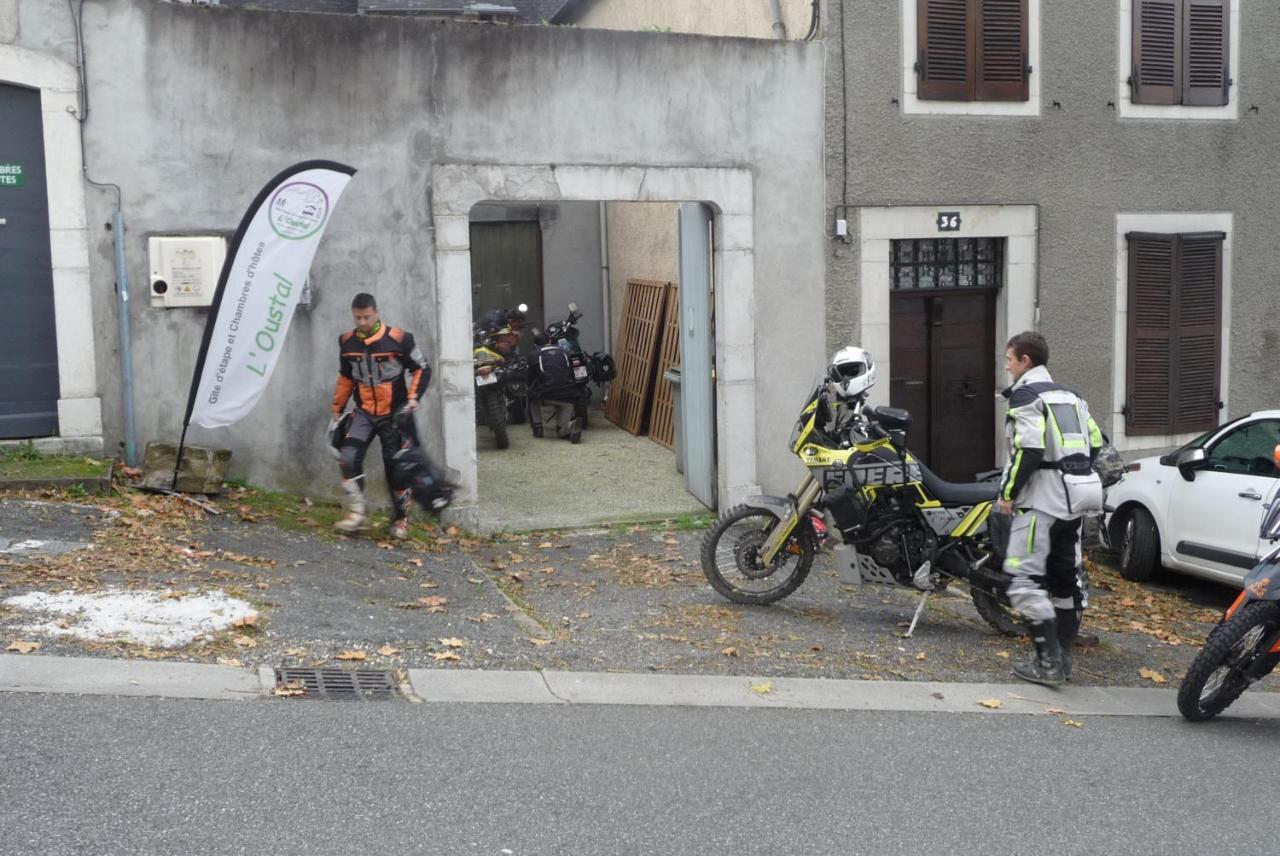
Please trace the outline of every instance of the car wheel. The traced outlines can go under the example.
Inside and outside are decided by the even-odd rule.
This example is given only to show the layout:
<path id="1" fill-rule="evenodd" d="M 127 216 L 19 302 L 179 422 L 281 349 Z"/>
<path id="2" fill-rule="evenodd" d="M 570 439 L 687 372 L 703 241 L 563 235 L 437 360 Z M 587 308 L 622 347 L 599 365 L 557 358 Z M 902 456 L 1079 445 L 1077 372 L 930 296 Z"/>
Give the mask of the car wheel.
<path id="1" fill-rule="evenodd" d="M 1120 552 L 1120 573 L 1126 579 L 1139 582 L 1151 581 L 1159 569 L 1159 536 L 1150 513 L 1142 508 L 1138 507 L 1132 509 L 1126 514 L 1121 527 L 1119 548 Z"/>

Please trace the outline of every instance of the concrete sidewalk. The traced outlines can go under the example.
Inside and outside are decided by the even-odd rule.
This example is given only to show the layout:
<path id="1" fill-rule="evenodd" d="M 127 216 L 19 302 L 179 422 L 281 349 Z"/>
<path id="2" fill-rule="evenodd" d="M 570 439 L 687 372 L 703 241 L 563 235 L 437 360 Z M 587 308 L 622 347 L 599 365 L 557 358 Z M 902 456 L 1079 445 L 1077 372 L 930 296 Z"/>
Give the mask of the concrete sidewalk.
<path id="1" fill-rule="evenodd" d="M 431 703 L 464 703 L 759 708 L 860 711 L 892 711 L 1079 716 L 1177 717 L 1176 690 L 1071 686 L 1056 690 L 1025 684 L 958 683 L 674 675 L 621 674 L 601 672 L 444 670 L 410 669 L 407 684 L 411 699 Z M 0 654 L 0 691 L 251 701 L 273 700 L 274 672 L 265 666 L 255 671 L 202 664 Z M 1280 695 L 1251 691 L 1235 703 L 1224 716 L 1237 719 L 1280 719 Z"/>

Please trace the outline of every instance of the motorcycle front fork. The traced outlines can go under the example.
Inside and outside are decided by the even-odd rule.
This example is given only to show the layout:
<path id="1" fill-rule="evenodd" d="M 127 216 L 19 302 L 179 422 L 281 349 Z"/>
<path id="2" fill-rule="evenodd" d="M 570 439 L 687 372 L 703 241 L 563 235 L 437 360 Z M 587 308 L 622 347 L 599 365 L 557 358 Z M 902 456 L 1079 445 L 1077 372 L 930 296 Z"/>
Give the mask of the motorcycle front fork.
<path id="1" fill-rule="evenodd" d="M 786 515 L 774 526 L 760 551 L 761 560 L 767 565 L 773 561 L 794 531 L 797 525 L 813 506 L 821 493 L 821 485 L 808 473 L 795 492 L 789 497 L 792 501 Z"/>

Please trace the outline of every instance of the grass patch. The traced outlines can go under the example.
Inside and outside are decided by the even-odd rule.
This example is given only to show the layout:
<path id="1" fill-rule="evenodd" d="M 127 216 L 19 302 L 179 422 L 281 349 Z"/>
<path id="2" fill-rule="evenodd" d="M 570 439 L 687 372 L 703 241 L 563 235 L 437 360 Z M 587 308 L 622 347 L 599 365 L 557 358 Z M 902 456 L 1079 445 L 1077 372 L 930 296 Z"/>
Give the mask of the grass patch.
<path id="1" fill-rule="evenodd" d="M 335 502 L 323 501 L 316 502 L 294 494 L 250 486 L 241 481 L 234 482 L 228 481 L 227 485 L 230 489 L 225 495 L 229 502 L 234 503 L 242 518 L 251 518 L 260 522 L 270 521 L 282 529 L 293 531 L 320 532 L 337 536 L 332 527 L 345 513 L 341 505 Z M 370 520 L 376 525 L 381 521 Z"/>
<path id="2" fill-rule="evenodd" d="M 80 456 L 66 455 L 43 455 L 28 445 L 0 448 L 0 479 L 13 480 L 29 480 L 71 478 L 99 479 L 107 475 L 111 461 Z"/>

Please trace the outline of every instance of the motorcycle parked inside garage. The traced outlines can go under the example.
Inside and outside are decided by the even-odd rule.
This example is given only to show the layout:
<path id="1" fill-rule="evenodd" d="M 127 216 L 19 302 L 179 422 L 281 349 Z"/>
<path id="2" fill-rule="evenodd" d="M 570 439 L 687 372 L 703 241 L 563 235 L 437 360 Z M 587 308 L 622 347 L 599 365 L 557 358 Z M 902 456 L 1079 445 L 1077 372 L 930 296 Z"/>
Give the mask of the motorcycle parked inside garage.
<path id="1" fill-rule="evenodd" d="M 497 449 L 509 448 L 508 423 L 508 405 L 506 389 L 507 358 L 496 348 L 491 336 L 482 331 L 476 331 L 473 351 L 476 418 L 477 424 L 488 426 L 492 431 Z"/>
<path id="2" fill-rule="evenodd" d="M 616 368 L 612 357 L 605 352 L 584 353 L 579 341 L 580 332 L 575 324 L 583 317 L 576 304 L 572 302 L 568 304 L 569 314 L 562 320 L 548 325 L 546 332 L 548 341 L 555 344 L 568 353 L 580 394 L 579 398 L 575 403 L 575 416 L 581 420 L 580 424 L 585 428 L 588 423 L 588 408 L 591 397 L 590 382 L 602 388 L 616 377 Z"/>
<path id="3" fill-rule="evenodd" d="M 1184 718 L 1192 722 L 1209 720 L 1229 707 L 1248 687 L 1273 671 L 1280 662 L 1280 543 L 1277 543 L 1245 577 L 1242 591 L 1207 638 L 1203 647 L 1183 678 L 1177 697 L 1178 708 Z M 1264 515 L 1259 536 L 1274 543 L 1280 541 L 1280 498 L 1274 500 Z M 1276 445 L 1273 456 L 1275 466 L 1280 470 L 1280 445 Z"/>

